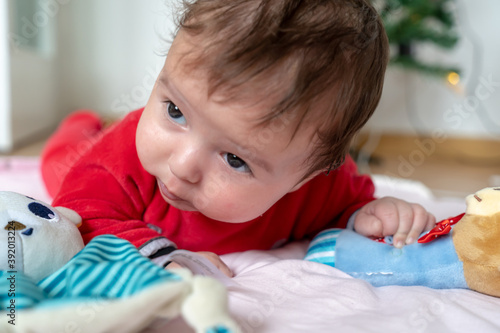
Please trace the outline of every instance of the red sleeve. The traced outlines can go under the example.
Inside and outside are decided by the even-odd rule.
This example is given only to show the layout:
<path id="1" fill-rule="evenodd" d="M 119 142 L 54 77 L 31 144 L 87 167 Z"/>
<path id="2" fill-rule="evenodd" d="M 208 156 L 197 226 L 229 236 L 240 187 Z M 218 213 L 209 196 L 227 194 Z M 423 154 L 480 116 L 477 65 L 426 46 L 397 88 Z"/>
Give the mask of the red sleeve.
<path id="1" fill-rule="evenodd" d="M 53 204 L 57 206 L 65 206 L 78 212 L 82 217 L 83 223 L 80 228 L 85 244 L 97 235 L 112 234 L 129 241 L 138 247 L 152 240 L 160 237 L 159 233 L 149 227 L 142 219 L 144 213 L 154 194 L 156 180 L 142 168 L 138 158 L 135 146 L 135 134 L 138 121 L 141 113 L 137 111 L 132 113 L 112 129 L 84 155 L 75 164 L 64 180 L 59 193 L 55 198 Z M 167 246 L 167 239 L 162 242 Z"/>
<path id="2" fill-rule="evenodd" d="M 350 156 L 349 156 L 344 164 L 340 169 L 337 176 L 338 181 L 335 187 L 336 189 L 331 200 L 336 200 L 345 204 L 345 209 L 340 216 L 337 223 L 337 227 L 345 228 L 349 219 L 354 212 L 375 199 L 374 195 L 375 189 L 373 182 L 368 175 L 360 175 L 358 172 L 357 166 Z"/>

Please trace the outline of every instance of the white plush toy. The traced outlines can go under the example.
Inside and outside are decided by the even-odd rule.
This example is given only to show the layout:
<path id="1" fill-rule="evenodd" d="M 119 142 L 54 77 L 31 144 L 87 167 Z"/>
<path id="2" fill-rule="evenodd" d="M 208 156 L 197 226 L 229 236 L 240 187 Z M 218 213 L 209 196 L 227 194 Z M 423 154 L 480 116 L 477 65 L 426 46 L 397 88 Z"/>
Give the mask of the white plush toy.
<path id="1" fill-rule="evenodd" d="M 81 218 L 76 212 L 64 207 L 54 208 L 32 198 L 13 192 L 0 192 L 0 247 L 0 270 L 24 272 L 24 274 L 38 281 L 54 272 L 65 264 L 85 246 L 77 228 L 81 223 Z M 45 257 L 49 260 L 39 260 Z"/>
<path id="2" fill-rule="evenodd" d="M 18 193 L 0 191 L 0 316 L 7 319 L 0 321 L 0 332 L 59 332 L 68 331 L 95 332 L 139 332 L 159 322 L 164 323 L 180 315 L 197 333 L 240 332 L 238 325 L 229 317 L 226 288 L 217 280 L 206 276 L 193 275 L 188 269 L 166 270 L 153 264 L 149 259 L 142 257 L 136 248 L 129 242 L 112 235 L 103 235 L 95 238 L 85 246 L 77 227 L 81 222 L 80 216 L 72 210 L 62 207 L 54 207 Z"/>

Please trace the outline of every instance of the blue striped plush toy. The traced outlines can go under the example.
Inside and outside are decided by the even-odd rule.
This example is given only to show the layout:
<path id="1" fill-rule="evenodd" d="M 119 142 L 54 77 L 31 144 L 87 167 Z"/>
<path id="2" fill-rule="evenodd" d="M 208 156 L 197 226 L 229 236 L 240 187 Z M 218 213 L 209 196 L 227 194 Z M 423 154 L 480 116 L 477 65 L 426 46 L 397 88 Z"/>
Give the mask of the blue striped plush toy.
<path id="1" fill-rule="evenodd" d="M 135 332 L 159 322 L 163 323 L 182 314 L 185 320 L 198 332 L 239 332 L 238 327 L 228 314 L 226 289 L 220 282 L 206 276 L 194 276 L 185 269 L 167 270 L 155 265 L 148 259 L 143 257 L 131 243 L 111 235 L 97 236 L 85 248 L 77 227 L 82 220 L 75 211 L 59 207 L 55 208 L 29 197 L 14 192 L 0 192 L 0 314 L 4 319 L 0 321 L 0 332 L 28 331 L 47 332 L 80 331 L 85 332 Z"/>

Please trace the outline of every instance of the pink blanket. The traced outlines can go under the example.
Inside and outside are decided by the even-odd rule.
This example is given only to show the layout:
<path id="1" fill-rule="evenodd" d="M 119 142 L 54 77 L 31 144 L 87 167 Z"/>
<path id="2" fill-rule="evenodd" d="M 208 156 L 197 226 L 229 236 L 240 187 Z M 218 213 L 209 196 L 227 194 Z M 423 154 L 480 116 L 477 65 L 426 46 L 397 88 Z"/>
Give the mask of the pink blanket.
<path id="1" fill-rule="evenodd" d="M 18 192 L 45 202 L 50 203 L 52 200 L 45 189 L 41 176 L 39 168 L 39 157 L 0 157 L 0 190 Z"/>

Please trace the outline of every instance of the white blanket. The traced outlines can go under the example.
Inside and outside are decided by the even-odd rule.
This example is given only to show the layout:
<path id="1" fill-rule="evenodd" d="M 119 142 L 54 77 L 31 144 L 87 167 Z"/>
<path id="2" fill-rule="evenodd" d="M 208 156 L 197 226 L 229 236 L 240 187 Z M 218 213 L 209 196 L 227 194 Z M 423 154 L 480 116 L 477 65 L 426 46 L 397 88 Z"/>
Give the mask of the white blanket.
<path id="1" fill-rule="evenodd" d="M 500 299 L 486 296 L 467 290 L 435 290 L 423 287 L 391 287 L 375 288 L 363 281 L 352 278 L 334 268 L 315 263 L 283 258 L 292 257 L 301 258 L 305 251 L 305 244 L 294 244 L 283 249 L 269 253 L 256 252 L 252 251 L 238 255 L 224 257 L 237 275 L 235 279 L 241 286 L 230 289 L 230 309 L 246 332 L 362 332 L 500 332 Z"/>
<path id="2" fill-rule="evenodd" d="M 301 260 L 304 256 L 307 246 L 307 242 L 288 244 L 283 248 L 271 251 L 250 251 L 225 255 L 223 259 L 235 273 L 235 285 L 229 287 L 230 310 L 245 332 L 374 332 L 500 332 L 500 298 L 489 297 L 469 290 L 436 290 L 424 287 L 401 287 L 395 286 L 375 288 L 363 281 L 355 279 L 332 267 Z M 422 204 L 440 219 L 457 215 L 465 210 L 464 200 L 460 198 L 437 199 L 432 197 L 430 191 L 418 182 L 396 180 L 385 177 L 375 177 L 378 196 L 391 195 Z M 25 165 L 31 164 L 32 168 L 25 167 L 22 175 L 10 176 L 0 160 L 0 190 L 12 190 L 43 199 L 44 192 L 36 167 L 36 161 L 26 161 Z M 144 332 L 191 332 L 180 319 L 166 323 L 158 322 Z"/>
<path id="3" fill-rule="evenodd" d="M 310 332 L 500 332 L 500 298 L 491 297 L 469 290 L 437 290 L 424 287 L 405 287 L 393 286 L 376 288 L 361 280 L 355 279 L 332 267 L 302 260 L 307 248 L 307 242 L 288 244 L 280 249 L 269 251 L 250 251 L 225 255 L 223 259 L 235 274 L 234 280 L 237 286 L 229 287 L 230 310 L 245 332 L 273 333 Z M 376 196 L 391 195 L 421 204 L 436 215 L 438 220 L 457 215 L 465 211 L 464 198 L 434 198 L 429 190 L 419 182 L 375 176 Z M 177 321 L 155 330 L 168 329 L 173 332 L 189 332 L 181 322 Z"/>

